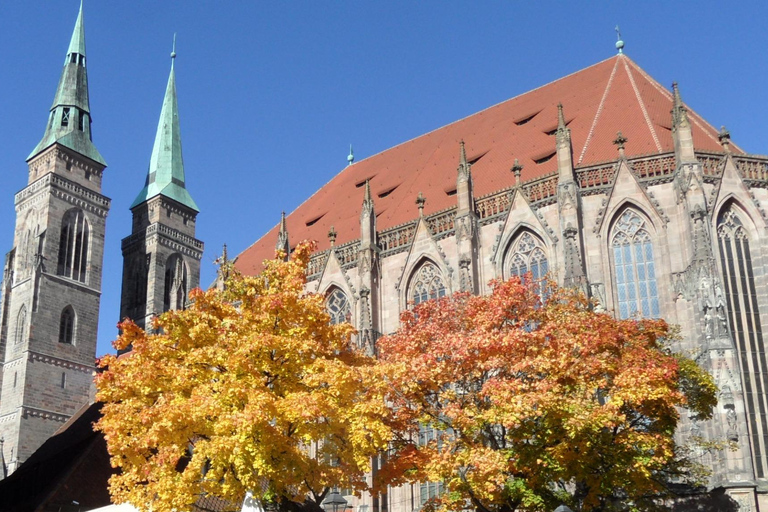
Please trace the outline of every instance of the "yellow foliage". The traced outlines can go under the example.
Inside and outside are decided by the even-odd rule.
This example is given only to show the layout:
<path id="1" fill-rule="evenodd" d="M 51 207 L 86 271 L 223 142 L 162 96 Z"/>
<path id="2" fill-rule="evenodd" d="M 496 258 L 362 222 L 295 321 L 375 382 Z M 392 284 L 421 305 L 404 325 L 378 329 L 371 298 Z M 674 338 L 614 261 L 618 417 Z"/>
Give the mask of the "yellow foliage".
<path id="1" fill-rule="evenodd" d="M 103 417 L 96 426 L 105 434 L 113 466 L 121 471 L 109 481 L 113 500 L 156 512 L 187 510 L 202 495 L 215 496 L 240 504 L 247 489 L 266 501 L 320 501 L 328 487 L 341 486 L 364 490 L 371 458 L 387 446 L 392 434 L 382 420 L 385 414 L 383 381 L 378 376 L 374 359 L 355 350 L 350 341 L 354 329 L 348 324 L 330 325 L 322 297 L 304 292 L 306 266 L 313 247 L 307 243 L 299 245 L 289 261 L 270 260 L 261 275 L 247 278 L 228 268 L 225 290 L 192 291 L 188 310 L 166 312 L 156 319 L 153 333 L 146 333 L 128 319 L 121 324 L 122 334 L 115 343 L 117 349 L 132 347 L 132 351 L 122 357 L 106 356 L 101 361 L 102 372 L 97 378 L 97 399 L 104 403 Z"/>

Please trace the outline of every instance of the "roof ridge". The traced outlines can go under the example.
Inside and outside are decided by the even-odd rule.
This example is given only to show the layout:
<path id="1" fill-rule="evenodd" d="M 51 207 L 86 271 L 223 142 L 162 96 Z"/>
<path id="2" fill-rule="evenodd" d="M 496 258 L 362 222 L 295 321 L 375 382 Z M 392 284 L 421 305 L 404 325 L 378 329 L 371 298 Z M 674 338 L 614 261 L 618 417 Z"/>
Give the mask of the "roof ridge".
<path id="1" fill-rule="evenodd" d="M 623 60 L 623 64 L 637 99 L 645 120 L 653 139 L 659 153 L 662 153 L 662 148 L 648 113 L 646 107 L 627 62 Z"/>
<path id="2" fill-rule="evenodd" d="M 587 149 L 596 126 L 612 83 L 618 66 L 618 55 L 616 58 L 616 62 L 613 68 L 600 102 L 596 111 L 594 119 L 589 131 L 577 163 L 578 165 L 582 162 Z"/>

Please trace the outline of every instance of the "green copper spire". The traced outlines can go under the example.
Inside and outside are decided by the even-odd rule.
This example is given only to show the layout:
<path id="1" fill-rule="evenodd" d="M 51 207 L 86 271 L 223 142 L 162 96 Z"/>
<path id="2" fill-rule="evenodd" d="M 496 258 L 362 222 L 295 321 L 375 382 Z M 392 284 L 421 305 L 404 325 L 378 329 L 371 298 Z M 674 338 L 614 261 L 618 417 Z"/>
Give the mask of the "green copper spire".
<path id="1" fill-rule="evenodd" d="M 194 210 L 199 211 L 198 207 L 186 189 L 178 111 L 174 64 L 176 55 L 175 48 L 175 35 L 174 38 L 174 49 L 171 55 L 172 60 L 171 69 L 151 157 L 145 186 L 133 202 L 132 208 L 149 199 L 158 195 L 163 195 Z"/>
<path id="2" fill-rule="evenodd" d="M 29 155 L 28 160 L 32 158 L 53 144 L 58 143 L 81 154 L 102 165 L 106 163 L 92 142 L 91 125 L 86 64 L 85 42 L 82 1 L 53 103 L 45 133 L 41 141 Z"/>

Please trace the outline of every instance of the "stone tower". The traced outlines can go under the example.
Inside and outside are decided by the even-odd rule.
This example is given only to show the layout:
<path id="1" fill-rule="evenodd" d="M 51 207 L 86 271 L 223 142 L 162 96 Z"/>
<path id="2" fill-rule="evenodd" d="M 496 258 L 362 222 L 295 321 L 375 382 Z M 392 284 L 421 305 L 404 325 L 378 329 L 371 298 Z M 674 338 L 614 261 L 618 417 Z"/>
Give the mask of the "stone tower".
<path id="1" fill-rule="evenodd" d="M 178 112 L 174 64 L 176 53 L 171 53 L 172 63 L 145 185 L 131 206 L 133 217 L 131 235 L 122 240 L 122 249 L 124 261 L 120 318 L 132 318 L 141 328 L 151 328 L 151 318 L 167 310 L 184 308 L 189 290 L 199 286 L 200 264 L 204 244 L 195 238 L 195 224 L 198 208 L 186 189 Z"/>
<path id="2" fill-rule="evenodd" d="M 101 182 L 106 163 L 92 142 L 83 15 L 81 5 L 43 138 L 27 158 L 29 168 L 28 185 L 15 195 L 16 222 L 13 247 L 6 257 L 0 306 L 0 352 L 3 356 L 0 402 L 0 433 L 7 470 L 12 471 L 27 458 L 73 414 L 89 400 L 95 360 L 105 226 L 110 200 L 101 194 Z"/>

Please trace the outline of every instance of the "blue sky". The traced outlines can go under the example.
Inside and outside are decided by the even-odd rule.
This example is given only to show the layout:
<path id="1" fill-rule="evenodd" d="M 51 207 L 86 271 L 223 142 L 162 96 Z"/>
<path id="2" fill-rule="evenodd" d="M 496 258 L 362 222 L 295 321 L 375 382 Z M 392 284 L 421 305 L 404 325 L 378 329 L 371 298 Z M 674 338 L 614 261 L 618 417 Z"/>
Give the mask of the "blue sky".
<path id="1" fill-rule="evenodd" d="M 130 233 L 130 204 L 143 185 L 168 74 L 173 33 L 178 32 L 177 84 L 188 189 L 200 207 L 196 236 L 205 242 L 201 281 L 206 287 L 215 277 L 214 261 L 226 242 L 232 255 L 242 251 L 278 222 L 281 210 L 291 211 L 344 167 L 350 142 L 358 160 L 614 55 L 615 25 L 620 25 L 627 55 L 663 84 L 679 81 L 684 101 L 715 126 L 727 125 L 735 142 L 750 153 L 768 154 L 768 59 L 767 2 L 604 2 L 459 2 L 455 1 L 311 2 L 85 0 L 85 19 L 94 143 L 108 162 L 102 192 L 113 200 L 107 226 L 98 354 L 110 351 L 118 322 L 122 264 L 119 241 Z M 0 251 L 12 248 L 15 217 L 12 195 L 26 185 L 27 167 L 24 160 L 41 138 L 77 13 L 78 0 L 0 1 L 2 64 L 0 76 L 0 166 L 4 178 L 0 193 Z"/>

